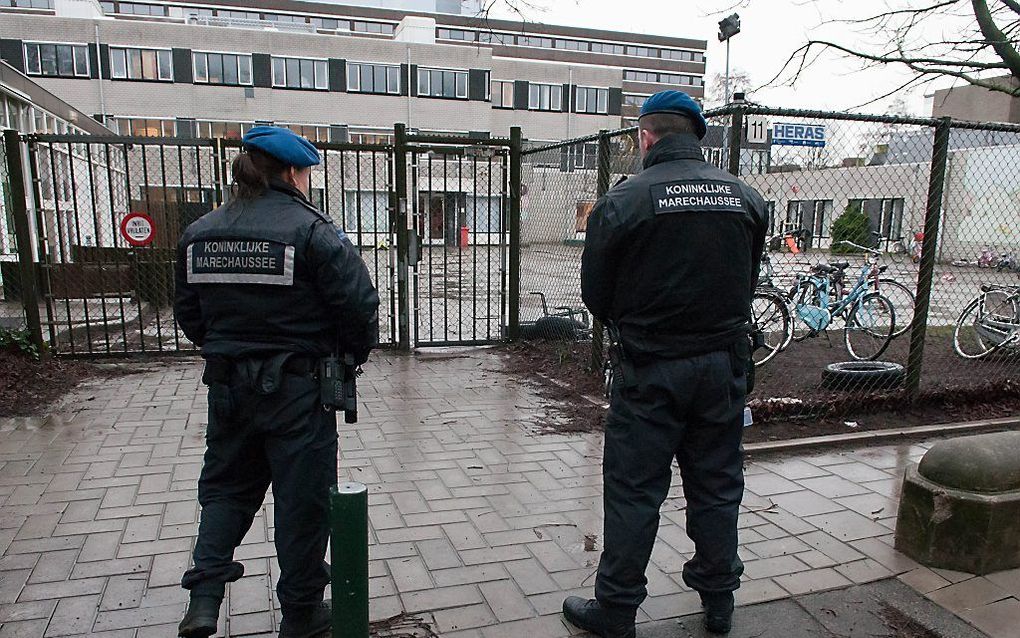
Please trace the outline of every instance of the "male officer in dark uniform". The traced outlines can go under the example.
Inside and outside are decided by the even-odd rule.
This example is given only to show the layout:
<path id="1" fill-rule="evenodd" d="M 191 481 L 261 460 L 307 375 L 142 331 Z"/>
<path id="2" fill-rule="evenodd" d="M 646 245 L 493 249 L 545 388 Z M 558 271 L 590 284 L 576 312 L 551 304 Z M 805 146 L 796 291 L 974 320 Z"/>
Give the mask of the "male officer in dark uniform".
<path id="1" fill-rule="evenodd" d="M 323 410 L 317 374 L 320 360 L 338 348 L 363 364 L 378 338 L 378 298 L 358 251 L 331 220 L 307 201 L 312 166 L 319 163 L 318 151 L 306 140 L 283 128 L 255 127 L 243 137 L 244 148 L 233 163 L 233 200 L 191 224 L 180 239 L 176 267 L 175 315 L 186 336 L 200 347 L 207 364 L 202 381 L 209 386 L 209 420 L 205 460 L 198 487 L 202 511 L 193 567 L 183 576 L 182 585 L 191 592 L 191 602 L 178 635 L 203 638 L 214 634 L 226 583 L 240 579 L 244 567 L 232 555 L 249 529 L 271 483 L 274 492 L 275 540 L 281 572 L 277 590 L 282 609 L 281 638 L 316 637 L 330 627 L 330 611 L 322 596 L 330 578 L 324 560 L 328 536 L 328 488 L 336 482 L 337 437 L 335 412 Z"/>
<path id="2" fill-rule="evenodd" d="M 647 594 L 645 573 L 658 529 L 659 511 L 670 487 L 672 459 L 677 458 L 686 500 L 687 531 L 697 550 L 682 572 L 685 584 L 700 592 L 710 632 L 724 633 L 730 630 L 734 596 L 743 568 L 737 554 L 737 516 L 743 490 L 741 439 L 750 352 L 749 338 L 750 306 L 766 232 L 764 200 L 732 175 L 705 163 L 699 143 L 708 129 L 698 104 L 681 91 L 663 91 L 648 98 L 639 118 L 639 142 L 644 168 L 639 174 L 617 185 L 598 201 L 589 220 L 581 270 L 583 300 L 594 315 L 608 325 L 614 338 L 615 377 L 605 435 L 604 468 L 605 538 L 593 600 L 570 597 L 562 605 L 568 621 L 605 638 L 633 638 L 635 613 Z"/>

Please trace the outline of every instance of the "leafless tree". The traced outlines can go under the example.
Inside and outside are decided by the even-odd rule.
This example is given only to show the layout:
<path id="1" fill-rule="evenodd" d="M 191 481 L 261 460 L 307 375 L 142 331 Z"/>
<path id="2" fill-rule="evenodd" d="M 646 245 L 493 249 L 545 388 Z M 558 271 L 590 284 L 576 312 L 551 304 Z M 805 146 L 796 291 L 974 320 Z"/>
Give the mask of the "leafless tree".
<path id="1" fill-rule="evenodd" d="M 905 67 L 912 72 L 912 78 L 871 102 L 879 100 L 909 88 L 924 85 L 940 78 L 955 78 L 968 84 L 1020 97 L 1020 53 L 1017 48 L 1020 31 L 1020 0 L 888 0 L 886 11 L 868 17 L 840 21 L 850 27 L 846 43 L 825 39 L 811 39 L 796 49 L 768 85 L 793 85 L 807 68 L 824 52 L 831 51 L 863 61 L 865 68 L 886 65 Z M 877 44 L 872 51 L 867 45 L 868 41 Z"/>
<path id="2" fill-rule="evenodd" d="M 713 73 L 706 79 L 705 108 L 712 108 L 724 105 L 726 101 L 725 88 L 726 81 L 724 73 Z M 736 92 L 749 92 L 753 87 L 752 79 L 749 73 L 741 68 L 731 69 L 729 81 L 729 88 L 731 97 Z"/>

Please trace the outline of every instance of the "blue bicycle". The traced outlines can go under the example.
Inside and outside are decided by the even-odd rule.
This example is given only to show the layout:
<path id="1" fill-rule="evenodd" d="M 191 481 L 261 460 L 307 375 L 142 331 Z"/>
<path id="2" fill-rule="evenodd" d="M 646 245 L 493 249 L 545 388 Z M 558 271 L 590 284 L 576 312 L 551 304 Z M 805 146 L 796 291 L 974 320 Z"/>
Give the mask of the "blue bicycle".
<path id="1" fill-rule="evenodd" d="M 844 319 L 844 343 L 850 356 L 858 360 L 874 360 L 884 352 L 893 338 L 896 329 L 894 306 L 887 297 L 870 289 L 873 267 L 871 263 L 864 264 L 853 287 L 840 296 L 833 295 L 835 284 L 850 265 L 847 261 L 830 264 L 819 264 L 814 266 L 809 273 L 798 275 L 788 294 L 796 323 L 802 324 L 794 329 L 793 340 L 799 341 L 822 334 L 828 338 L 828 329 L 836 317 Z"/>

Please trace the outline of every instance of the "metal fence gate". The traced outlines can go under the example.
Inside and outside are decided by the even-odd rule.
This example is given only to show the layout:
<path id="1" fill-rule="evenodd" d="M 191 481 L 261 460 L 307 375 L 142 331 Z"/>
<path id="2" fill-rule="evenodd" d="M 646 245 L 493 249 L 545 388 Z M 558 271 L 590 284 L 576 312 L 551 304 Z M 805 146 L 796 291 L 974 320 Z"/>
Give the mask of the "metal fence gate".
<path id="1" fill-rule="evenodd" d="M 408 251 L 412 277 L 410 295 L 413 305 L 413 342 L 421 346 L 474 345 L 498 342 L 508 338 L 510 309 L 508 282 L 517 280 L 510 275 L 511 265 L 511 204 L 512 144 L 509 138 L 477 139 L 466 145 L 463 137 L 404 135 L 402 128 L 398 127 L 396 163 L 407 168 L 406 174 L 398 173 L 397 192 L 407 193 L 409 214 L 407 225 L 410 245 Z"/>
<path id="2" fill-rule="evenodd" d="M 239 140 L 57 135 L 20 136 L 7 131 L 3 177 L 6 233 L 16 236 L 20 261 L 2 261 L 3 301 L 19 311 L 19 325 L 28 324 L 55 354 L 83 356 L 190 352 L 196 349 L 181 332 L 172 313 L 174 252 L 180 235 L 190 222 L 229 199 L 230 165 L 240 148 Z M 380 342 L 387 346 L 493 343 L 509 336 L 513 304 L 508 299 L 511 279 L 511 140 L 411 135 L 398 124 L 392 145 L 316 143 L 323 162 L 312 170 L 310 200 L 333 218 L 358 248 L 380 293 Z M 131 212 L 147 215 L 155 229 L 153 240 L 144 246 L 132 245 L 120 226 Z M 32 319 L 30 309 L 37 308 L 39 319 Z"/>

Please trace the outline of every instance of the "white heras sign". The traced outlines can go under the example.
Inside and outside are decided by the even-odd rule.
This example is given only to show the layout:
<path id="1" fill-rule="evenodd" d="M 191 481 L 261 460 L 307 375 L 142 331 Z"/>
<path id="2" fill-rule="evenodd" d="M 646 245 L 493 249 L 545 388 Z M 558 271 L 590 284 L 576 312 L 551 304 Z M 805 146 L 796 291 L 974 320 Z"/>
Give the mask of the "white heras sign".
<path id="1" fill-rule="evenodd" d="M 791 123 L 777 122 L 773 126 L 772 144 L 777 145 L 818 147 L 824 147 L 826 142 L 826 124 L 800 123 Z"/>

